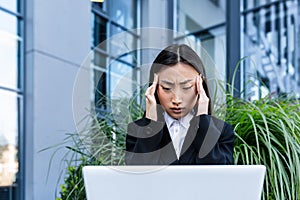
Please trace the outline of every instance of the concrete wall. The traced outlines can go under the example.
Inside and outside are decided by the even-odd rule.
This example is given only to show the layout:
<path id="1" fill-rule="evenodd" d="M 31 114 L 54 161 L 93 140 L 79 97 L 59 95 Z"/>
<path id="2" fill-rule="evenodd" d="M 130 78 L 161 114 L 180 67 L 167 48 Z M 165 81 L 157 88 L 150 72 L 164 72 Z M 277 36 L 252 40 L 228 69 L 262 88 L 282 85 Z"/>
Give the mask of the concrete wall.
<path id="1" fill-rule="evenodd" d="M 25 138 L 24 142 L 25 156 L 25 198 L 27 200 L 50 200 L 54 199 L 55 193 L 60 191 L 58 180 L 61 172 L 66 167 L 62 161 L 66 150 L 61 150 L 53 157 L 56 147 L 40 152 L 41 150 L 62 143 L 67 133 L 75 131 L 75 125 L 73 121 L 72 104 L 72 99 L 73 85 L 80 66 L 88 54 L 90 50 L 92 32 L 91 15 L 91 4 L 89 0 L 54 0 L 50 1 L 38 0 L 26 0 L 26 11 L 25 26 L 26 34 L 25 38 L 26 46 L 25 54 L 26 64 L 26 88 L 25 97 L 26 101 L 25 110 Z M 142 0 L 142 27 L 171 28 L 172 19 L 166 17 L 170 11 L 168 0 Z M 168 44 L 165 37 L 156 42 L 156 36 L 148 41 L 144 38 L 143 41 L 150 43 Z M 51 166 L 49 166 L 51 159 Z"/>
<path id="2" fill-rule="evenodd" d="M 81 64 L 89 52 L 90 48 L 91 34 L 91 3 L 87 0 L 53 0 L 49 1 L 39 0 L 26 0 L 26 35 L 25 39 L 26 45 L 25 57 L 26 61 L 26 88 L 25 97 L 26 99 L 25 112 L 25 200 L 53 200 L 55 196 L 55 191 L 58 185 L 57 183 L 60 173 L 63 168 L 61 161 L 64 155 L 64 150 L 60 151 L 53 159 L 50 169 L 49 164 L 54 151 L 58 148 L 51 148 L 45 151 L 38 152 L 43 149 L 61 143 L 66 136 L 66 133 L 75 131 L 75 127 L 72 114 L 72 92 L 76 74 Z M 49 175 L 47 180 L 48 171 Z"/>

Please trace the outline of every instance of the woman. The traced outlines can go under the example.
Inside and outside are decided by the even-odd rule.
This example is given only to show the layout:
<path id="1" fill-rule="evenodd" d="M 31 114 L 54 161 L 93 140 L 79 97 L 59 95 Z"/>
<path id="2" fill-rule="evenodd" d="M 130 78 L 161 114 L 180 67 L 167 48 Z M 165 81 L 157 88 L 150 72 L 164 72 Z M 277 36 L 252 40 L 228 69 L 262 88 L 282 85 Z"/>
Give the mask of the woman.
<path id="1" fill-rule="evenodd" d="M 129 165 L 146 165 L 150 164 L 157 165 L 182 164 L 233 164 L 233 151 L 234 133 L 232 127 L 223 121 L 211 116 L 211 101 L 207 85 L 205 70 L 201 60 L 195 52 L 187 45 L 179 45 L 175 44 L 168 47 L 161 51 L 153 62 L 150 72 L 149 85 L 145 93 L 146 99 L 146 110 L 143 118 L 136 121 L 128 125 L 126 140 L 126 153 L 125 162 Z"/>

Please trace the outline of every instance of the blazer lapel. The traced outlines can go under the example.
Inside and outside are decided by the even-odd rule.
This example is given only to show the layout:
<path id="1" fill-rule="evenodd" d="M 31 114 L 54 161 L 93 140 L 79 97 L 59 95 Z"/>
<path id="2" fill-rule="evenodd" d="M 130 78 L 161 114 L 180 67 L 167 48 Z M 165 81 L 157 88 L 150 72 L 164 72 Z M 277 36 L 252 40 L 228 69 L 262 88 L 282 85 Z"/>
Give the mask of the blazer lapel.
<path id="1" fill-rule="evenodd" d="M 221 130 L 219 130 L 218 126 L 217 128 L 212 117 L 208 115 L 204 115 L 197 118 L 190 125 L 187 137 L 187 141 L 184 142 L 185 147 L 184 148 L 185 152 L 187 150 L 189 146 L 193 144 L 195 148 L 198 152 L 198 157 L 200 158 L 204 158 L 215 146 L 218 141 L 221 134 Z"/>
<path id="2" fill-rule="evenodd" d="M 195 129 L 195 127 L 190 126 L 188 130 L 182 146 L 180 156 L 185 153 L 192 144 L 195 139 L 195 138 L 197 134 L 197 129 Z"/>
<path id="3" fill-rule="evenodd" d="M 160 158 L 161 164 L 165 164 L 168 165 L 178 160 L 177 157 L 175 149 L 173 145 L 172 139 L 171 139 L 169 131 L 166 124 L 165 124 L 162 130 L 160 131 L 163 131 L 163 136 L 161 144 L 161 154 Z"/>

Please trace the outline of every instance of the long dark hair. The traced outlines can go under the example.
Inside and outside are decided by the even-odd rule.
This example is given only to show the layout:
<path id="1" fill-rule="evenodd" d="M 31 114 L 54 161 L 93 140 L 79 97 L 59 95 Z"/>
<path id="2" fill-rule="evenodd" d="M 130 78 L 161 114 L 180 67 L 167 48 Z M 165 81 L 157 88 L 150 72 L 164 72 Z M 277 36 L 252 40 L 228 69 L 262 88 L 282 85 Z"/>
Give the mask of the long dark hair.
<path id="1" fill-rule="evenodd" d="M 209 100 L 208 110 L 208 114 L 211 115 L 211 99 L 209 93 L 205 71 L 204 66 L 200 58 L 194 50 L 187 45 L 183 44 L 174 44 L 167 47 L 160 52 L 153 62 L 153 63 L 150 70 L 149 81 L 149 86 L 151 86 L 154 80 L 154 74 L 159 72 L 164 66 L 173 66 L 180 62 L 186 64 L 187 64 L 194 68 L 198 73 L 202 75 L 203 83 L 203 87 L 207 96 L 208 96 Z M 160 104 L 158 97 L 157 92 L 155 92 L 155 97 L 158 105 L 159 104 Z M 196 103 L 195 110 L 196 111 L 197 109 L 197 105 Z M 157 113 L 157 114 L 159 118 L 159 113 Z M 159 108 L 157 111 L 159 112 Z"/>

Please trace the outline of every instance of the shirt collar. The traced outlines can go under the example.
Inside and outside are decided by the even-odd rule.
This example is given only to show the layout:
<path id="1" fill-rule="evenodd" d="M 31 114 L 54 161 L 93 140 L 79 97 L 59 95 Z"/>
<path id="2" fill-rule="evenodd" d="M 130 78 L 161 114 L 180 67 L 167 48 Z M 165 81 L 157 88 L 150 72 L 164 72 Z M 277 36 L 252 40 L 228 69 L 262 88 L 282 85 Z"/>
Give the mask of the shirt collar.
<path id="1" fill-rule="evenodd" d="M 174 123 L 172 122 L 178 121 L 184 128 L 188 129 L 190 125 L 190 120 L 193 118 L 194 114 L 193 116 L 193 111 L 192 111 L 185 116 L 179 119 L 175 119 L 170 116 L 167 112 L 164 112 L 164 118 L 166 122 L 168 128 L 170 128 L 170 126 Z"/>

